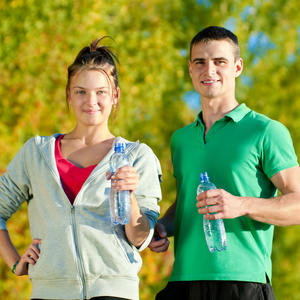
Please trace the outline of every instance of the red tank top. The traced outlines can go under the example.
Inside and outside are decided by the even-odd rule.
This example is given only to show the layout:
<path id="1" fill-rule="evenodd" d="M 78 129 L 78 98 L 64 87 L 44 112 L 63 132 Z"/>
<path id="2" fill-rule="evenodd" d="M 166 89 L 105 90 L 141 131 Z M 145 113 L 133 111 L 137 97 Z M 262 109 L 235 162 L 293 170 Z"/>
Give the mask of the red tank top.
<path id="1" fill-rule="evenodd" d="M 62 186 L 72 205 L 73 205 L 75 199 L 82 186 L 91 173 L 97 165 L 93 165 L 85 168 L 81 168 L 76 166 L 64 158 L 62 155 L 60 147 L 60 141 L 64 135 L 60 135 L 56 140 L 55 147 L 55 158 Z"/>

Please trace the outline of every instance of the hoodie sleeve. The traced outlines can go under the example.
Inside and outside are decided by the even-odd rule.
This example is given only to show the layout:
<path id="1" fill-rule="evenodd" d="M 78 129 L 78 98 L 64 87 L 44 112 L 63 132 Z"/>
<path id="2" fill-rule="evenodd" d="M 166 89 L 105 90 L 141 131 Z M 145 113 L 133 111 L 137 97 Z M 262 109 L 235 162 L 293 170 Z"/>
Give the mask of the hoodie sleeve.
<path id="1" fill-rule="evenodd" d="M 133 163 L 132 164 L 136 169 L 140 176 L 138 188 L 134 193 L 142 212 L 148 217 L 150 224 L 150 231 L 148 237 L 141 247 L 137 250 L 141 251 L 147 247 L 151 240 L 154 232 L 154 228 L 158 218 L 160 212 L 160 208 L 158 204 L 162 197 L 161 192 L 160 184 L 162 180 L 162 173 L 160 163 L 158 159 L 149 146 L 145 144 L 139 144 L 139 146 L 134 149 L 131 154 L 132 154 Z"/>
<path id="2" fill-rule="evenodd" d="M 9 218 L 17 211 L 24 202 L 30 199 L 30 181 L 26 169 L 26 165 L 25 156 L 26 148 L 28 144 L 26 143 L 19 151 L 9 164 L 7 167 L 7 171 L 1 176 L 0 181 L 0 230 L 7 230 L 6 223 Z"/>

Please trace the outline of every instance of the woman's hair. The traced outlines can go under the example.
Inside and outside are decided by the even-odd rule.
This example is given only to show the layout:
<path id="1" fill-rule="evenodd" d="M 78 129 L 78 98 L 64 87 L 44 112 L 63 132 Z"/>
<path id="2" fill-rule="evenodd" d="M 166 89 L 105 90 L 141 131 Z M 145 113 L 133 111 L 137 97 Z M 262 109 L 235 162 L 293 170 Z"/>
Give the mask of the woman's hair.
<path id="1" fill-rule="evenodd" d="M 106 36 L 92 41 L 89 47 L 85 47 L 80 51 L 72 64 L 68 68 L 68 79 L 66 88 L 67 96 L 68 94 L 71 80 L 77 73 L 83 70 L 94 70 L 102 72 L 107 78 L 111 85 L 112 95 L 118 92 L 117 88 L 119 87 L 118 77 L 117 72 L 116 63 L 119 63 L 118 59 L 109 47 L 104 45 L 99 45 L 99 42 L 108 36 Z M 116 116 L 119 107 L 119 103 L 118 101 L 115 114 Z M 69 110 L 68 98 L 67 101 L 67 106 Z"/>

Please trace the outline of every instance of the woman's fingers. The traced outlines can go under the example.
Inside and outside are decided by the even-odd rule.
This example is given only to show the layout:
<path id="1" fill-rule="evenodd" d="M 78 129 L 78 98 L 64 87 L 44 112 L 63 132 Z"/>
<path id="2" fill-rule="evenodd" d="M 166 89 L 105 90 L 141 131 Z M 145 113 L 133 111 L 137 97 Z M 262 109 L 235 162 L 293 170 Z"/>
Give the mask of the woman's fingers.
<path id="1" fill-rule="evenodd" d="M 38 245 L 41 244 L 41 240 L 39 239 L 33 239 L 31 244 L 30 244 L 25 252 L 22 257 L 29 263 L 34 264 L 36 263 L 37 259 L 38 259 L 40 254 L 40 250 Z"/>
<path id="2" fill-rule="evenodd" d="M 40 255 L 40 251 L 39 246 L 41 243 L 41 239 L 33 239 L 31 244 L 28 247 L 22 256 L 18 264 L 16 265 L 14 273 L 19 276 L 24 275 L 28 275 L 28 264 L 35 265 Z"/>
<path id="3" fill-rule="evenodd" d="M 133 191 L 137 189 L 139 182 L 139 175 L 134 167 L 127 166 L 119 169 L 117 171 L 111 178 L 112 180 L 112 185 L 115 189 L 120 190 L 128 190 Z"/>

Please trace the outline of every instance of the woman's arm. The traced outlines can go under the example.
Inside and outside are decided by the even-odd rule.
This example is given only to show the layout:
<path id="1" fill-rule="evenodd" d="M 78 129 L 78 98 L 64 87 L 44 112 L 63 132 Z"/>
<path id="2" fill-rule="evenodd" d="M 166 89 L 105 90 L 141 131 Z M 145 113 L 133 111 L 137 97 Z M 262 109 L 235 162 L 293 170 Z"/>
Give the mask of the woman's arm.
<path id="1" fill-rule="evenodd" d="M 133 193 L 131 193 L 131 210 L 130 219 L 129 223 L 125 225 L 125 230 L 127 237 L 132 244 L 136 247 L 138 248 L 141 246 L 148 236 L 150 231 L 150 223 L 148 218 L 141 210 Z"/>
<path id="2" fill-rule="evenodd" d="M 112 179 L 112 187 L 117 190 L 130 190 L 130 198 L 131 206 L 130 219 L 129 223 L 125 225 L 125 229 L 126 235 L 129 241 L 136 247 L 140 247 L 149 235 L 150 227 L 150 223 L 148 218 L 141 210 L 135 197 L 134 192 L 137 188 L 139 183 L 139 175 L 134 167 L 128 166 L 121 168 L 117 170 L 115 174 L 111 177 L 110 173 L 107 174 L 107 180 Z"/>
<path id="3" fill-rule="evenodd" d="M 34 265 L 38 259 L 40 251 L 37 245 L 41 244 L 41 240 L 37 239 L 33 239 L 32 242 L 24 253 L 21 258 L 11 241 L 8 231 L 4 230 L 0 230 L 0 255 L 9 267 L 11 270 L 15 263 L 19 261 L 15 268 L 14 273 L 19 276 L 24 275 L 28 275 L 28 263 Z"/>
<path id="4" fill-rule="evenodd" d="M 14 264 L 18 261 L 19 261 L 21 257 L 13 245 L 10 238 L 8 231 L 4 230 L 0 230 L 0 255 L 7 265 L 12 269 Z"/>

